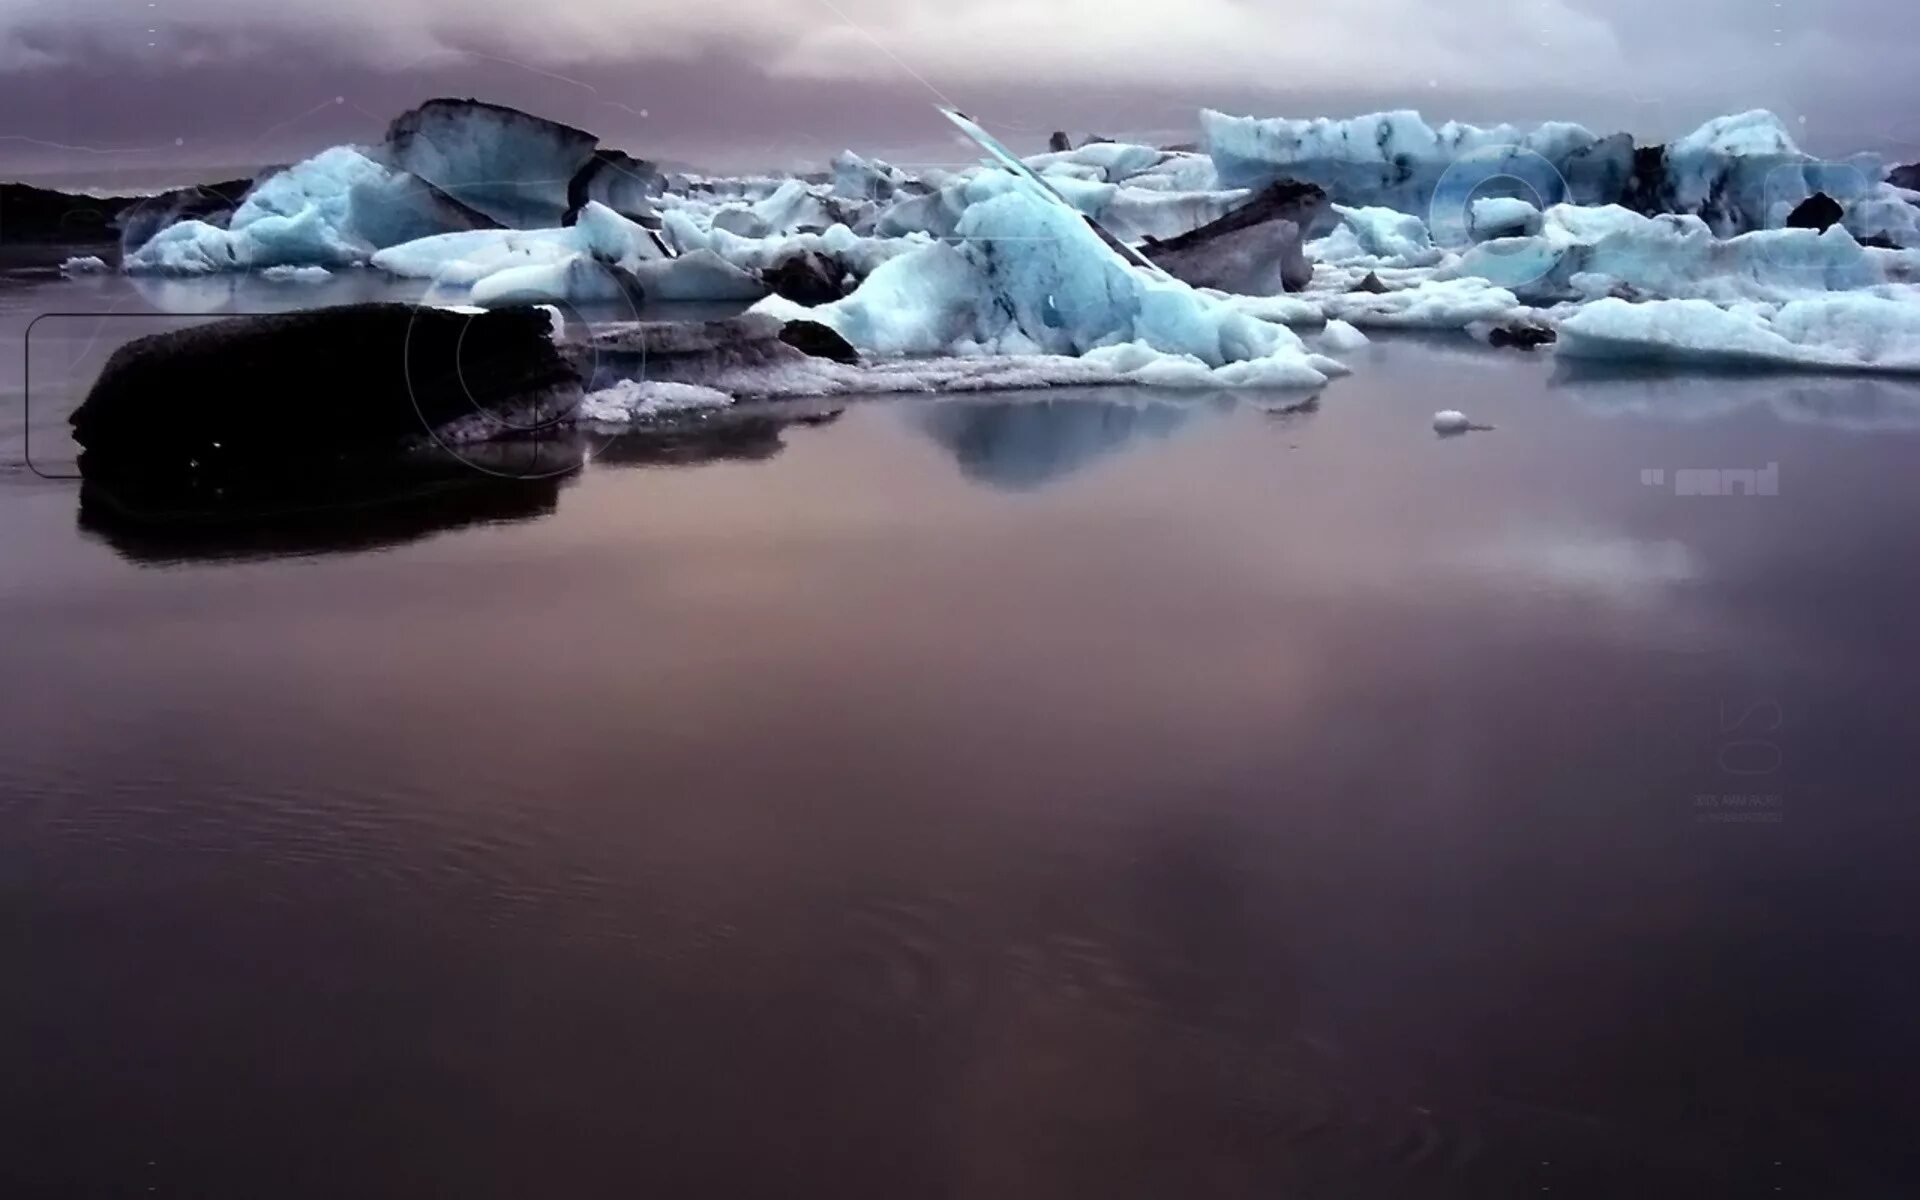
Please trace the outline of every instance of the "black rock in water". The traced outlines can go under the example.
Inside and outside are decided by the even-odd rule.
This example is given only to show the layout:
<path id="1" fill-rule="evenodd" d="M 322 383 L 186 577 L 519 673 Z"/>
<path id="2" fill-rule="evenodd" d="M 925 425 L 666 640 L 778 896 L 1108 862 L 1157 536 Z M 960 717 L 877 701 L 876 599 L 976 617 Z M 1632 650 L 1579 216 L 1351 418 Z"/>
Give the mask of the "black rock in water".
<path id="1" fill-rule="evenodd" d="M 71 420 L 83 475 L 113 481 L 187 481 L 213 492 L 384 461 L 436 438 L 463 442 L 535 431 L 570 411 L 578 396 L 578 376 L 552 343 L 550 314 L 538 308 L 514 308 L 471 314 L 390 302 L 232 318 L 138 339 L 117 349 Z"/>
<path id="2" fill-rule="evenodd" d="M 1786 219 L 1786 227 L 1813 229 L 1823 232 L 1844 218 L 1844 210 L 1838 202 L 1823 192 L 1816 192 L 1793 209 Z"/>
<path id="3" fill-rule="evenodd" d="M 1351 290 L 1357 292 L 1375 294 L 1386 294 L 1391 290 L 1381 281 L 1376 272 L 1370 270 Z"/>
<path id="4" fill-rule="evenodd" d="M 779 340 L 809 356 L 849 364 L 857 364 L 860 360 L 858 353 L 852 345 L 835 330 L 818 322 L 803 320 L 794 320 L 784 323 L 778 335 Z"/>
<path id="5" fill-rule="evenodd" d="M 1185 234 L 1163 241 L 1148 239 L 1141 252 L 1174 277 L 1195 286 L 1211 287 L 1246 295 L 1269 295 L 1302 290 L 1312 281 L 1312 264 L 1306 259 L 1303 248 L 1312 231 L 1330 211 L 1327 193 L 1315 184 L 1284 180 L 1269 184 L 1246 203 L 1218 219 Z"/>
<path id="6" fill-rule="evenodd" d="M 1492 326 L 1487 332 L 1488 345 L 1498 348 L 1513 348 L 1528 350 L 1557 341 L 1557 331 L 1550 325 L 1522 320 L 1518 320 Z"/>
<path id="7" fill-rule="evenodd" d="M 809 306 L 834 302 L 848 293 L 842 282 L 846 276 L 844 268 L 833 258 L 814 251 L 802 250 L 784 257 L 772 267 L 761 273 L 762 280 L 773 293 L 791 301 Z"/>
<path id="8" fill-rule="evenodd" d="M 1056 131 L 1051 134 L 1049 141 L 1049 152 L 1058 153 L 1071 151 L 1073 147 L 1069 136 L 1063 131 Z"/>
<path id="9" fill-rule="evenodd" d="M 1920 163 L 1895 166 L 1888 172 L 1887 181 L 1897 187 L 1912 191 L 1920 191 Z"/>

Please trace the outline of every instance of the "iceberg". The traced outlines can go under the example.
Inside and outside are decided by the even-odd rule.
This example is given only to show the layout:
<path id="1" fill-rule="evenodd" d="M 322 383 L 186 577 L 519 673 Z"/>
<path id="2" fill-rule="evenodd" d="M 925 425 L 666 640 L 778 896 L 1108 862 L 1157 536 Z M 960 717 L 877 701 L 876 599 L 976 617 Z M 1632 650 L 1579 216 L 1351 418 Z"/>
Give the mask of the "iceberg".
<path id="1" fill-rule="evenodd" d="M 844 300 L 810 309 L 773 297 L 756 307 L 786 318 L 801 317 L 828 325 L 864 353 L 886 356 L 953 354 L 1042 354 L 1083 356 L 1100 350 L 1131 374 L 1150 366 L 1141 354 L 1167 359 L 1167 371 L 1210 375 L 1214 384 L 1317 387 L 1345 368 L 1307 348 L 1289 329 L 1257 318 L 1175 280 L 1151 277 L 1125 264 L 1073 211 L 1048 196 L 1017 188 L 970 207 L 960 218 L 957 244 L 933 243 L 883 264 Z"/>
<path id="2" fill-rule="evenodd" d="M 590 202 L 596 202 L 630 219 L 641 221 L 657 217 L 654 201 L 666 191 L 666 178 L 654 164 L 615 150 L 600 149 L 574 176 L 568 184 L 568 216 L 577 215 Z"/>
<path id="3" fill-rule="evenodd" d="M 1341 205 L 1388 208 L 1423 215 L 1447 204 L 1462 212 L 1477 187 L 1498 179 L 1522 183 L 1541 207 L 1565 201 L 1581 204 L 1607 203 L 1616 198 L 1633 168 L 1632 144 L 1625 137 L 1602 138 L 1575 124 L 1550 123 L 1528 131 L 1505 125 L 1484 128 L 1451 121 L 1434 130 L 1416 112 L 1402 110 L 1345 119 L 1263 119 L 1236 117 L 1207 108 L 1200 117 L 1206 145 L 1220 180 L 1227 186 L 1249 187 L 1289 179 L 1319 184 Z"/>
<path id="4" fill-rule="evenodd" d="M 1308 244 L 1306 251 L 1315 261 L 1338 265 L 1405 268 L 1430 266 L 1442 261 L 1445 253 L 1434 245 L 1426 225 L 1420 217 L 1382 207 L 1349 207 L 1333 205 L 1339 223 L 1328 235 Z"/>
<path id="5" fill-rule="evenodd" d="M 591 200 L 574 226 L 537 230 L 483 230 L 443 234 L 393 246 L 371 255 L 372 266 L 398 276 L 430 280 L 440 289 L 469 289 L 468 301 L 484 307 L 533 302 L 588 302 L 622 300 L 638 303 L 642 295 L 667 300 L 754 300 L 768 292 L 760 279 L 705 248 L 670 257 L 654 232 Z"/>
<path id="6" fill-rule="evenodd" d="M 1303 252 L 1303 240 L 1327 211 L 1326 193 L 1314 185 L 1280 183 L 1269 186 L 1247 203 L 1194 230 L 1165 241 L 1148 240 L 1142 251 L 1171 276 L 1191 284 L 1244 295 L 1271 295 L 1304 289 L 1312 280 L 1314 270 Z"/>
<path id="7" fill-rule="evenodd" d="M 591 424 L 623 425 L 671 416 L 723 408 L 733 404 L 733 397 L 725 392 L 695 384 L 626 379 L 583 396 L 575 414 L 575 421 Z"/>
<path id="8" fill-rule="evenodd" d="M 1475 243 L 1506 237 L 1521 237 L 1538 235 L 1542 230 L 1544 221 L 1540 210 L 1527 201 L 1514 197 L 1487 196 L 1473 200 L 1469 208 L 1468 235 Z"/>
<path id="9" fill-rule="evenodd" d="M 575 176 L 592 163 L 599 139 L 585 131 L 504 106 L 479 101 L 441 98 L 430 100 L 392 120 L 385 137 L 386 153 L 395 166 L 426 181 L 444 194 L 510 228 L 535 228 L 560 225 L 570 206 L 570 189 Z"/>
<path id="10" fill-rule="evenodd" d="M 1920 372 L 1920 302 L 1862 294 L 1848 294 L 1793 301 L 1777 306 L 1755 304 L 1723 308 L 1702 300 L 1666 300 L 1635 304 L 1612 298 L 1588 304 L 1559 322 L 1559 355 L 1571 358 L 1745 366 L 1790 367 L 1907 374 Z"/>
<path id="11" fill-rule="evenodd" d="M 1285 178 L 1317 183 L 1340 205 L 1387 208 L 1428 218 L 1443 245 L 1468 228 L 1472 203 L 1482 197 L 1525 199 L 1536 207 L 1620 205 L 1645 215 L 1675 214 L 1699 217 L 1719 237 L 1782 227 L 1793 208 L 1820 190 L 1842 203 L 1849 231 L 1902 246 L 1920 246 L 1920 219 L 1872 155 L 1831 163 L 1802 152 L 1776 114 L 1760 110 L 1716 118 L 1666 146 L 1636 146 L 1626 133 L 1601 137 L 1576 124 L 1550 123 L 1524 130 L 1510 125 L 1483 127 L 1450 122 L 1435 129 L 1410 110 L 1344 119 L 1258 119 L 1202 110 L 1201 123 L 1218 178 L 1224 186 L 1252 187 Z"/>
<path id="12" fill-rule="evenodd" d="M 364 264 L 377 249 L 445 231 L 486 227 L 491 222 L 352 146 L 338 146 L 260 179 L 223 225 L 200 219 L 181 220 L 161 228 L 122 261 L 128 272 L 185 275 L 286 266 L 344 267 Z"/>
<path id="13" fill-rule="evenodd" d="M 1863 249 L 1845 228 L 1764 230 L 1720 240 L 1700 217 L 1666 215 L 1648 218 L 1616 206 L 1584 209 L 1558 205 L 1544 213 L 1542 233 L 1532 238 L 1500 238 L 1473 247 L 1439 273 L 1443 277 L 1475 276 L 1509 288 L 1525 298 L 1546 302 L 1588 299 L 1626 292 L 1630 298 L 1698 298 L 1730 303 L 1746 300 L 1780 301 L 1811 293 L 1867 288 L 1920 277 L 1920 253 Z"/>

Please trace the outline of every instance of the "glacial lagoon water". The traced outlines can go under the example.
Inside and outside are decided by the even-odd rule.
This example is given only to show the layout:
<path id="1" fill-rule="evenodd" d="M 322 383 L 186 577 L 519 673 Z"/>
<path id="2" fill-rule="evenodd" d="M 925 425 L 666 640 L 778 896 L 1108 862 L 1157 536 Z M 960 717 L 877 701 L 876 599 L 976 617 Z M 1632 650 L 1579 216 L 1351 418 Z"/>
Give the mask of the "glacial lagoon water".
<path id="1" fill-rule="evenodd" d="M 861 401 L 817 423 L 748 422 L 713 445 L 602 445 L 580 473 L 406 508 L 322 515 L 295 536 L 130 538 L 83 519 L 77 485 L 9 465 L 0 476 L 0 879 L 8 986 L 0 990 L 0 1194 L 240 1196 L 598 1195 L 1534 1197 L 1903 1196 L 1913 1187 L 1920 1052 L 1915 728 L 1920 705 L 1920 387 L 1802 376 L 1599 375 L 1454 339 L 1380 338 L 1310 411 L 1277 414 L 1254 397 L 1103 392 Z M 23 325 L 47 308 L 182 306 L 115 279 L 0 288 L 0 459 L 23 455 Z M 153 318 L 41 322 L 31 398 L 36 463 L 59 474 L 64 413 L 106 348 Z M 248 285 L 237 307 L 312 302 L 296 285 Z M 1439 440 L 1427 422 L 1449 407 L 1496 430 Z"/>

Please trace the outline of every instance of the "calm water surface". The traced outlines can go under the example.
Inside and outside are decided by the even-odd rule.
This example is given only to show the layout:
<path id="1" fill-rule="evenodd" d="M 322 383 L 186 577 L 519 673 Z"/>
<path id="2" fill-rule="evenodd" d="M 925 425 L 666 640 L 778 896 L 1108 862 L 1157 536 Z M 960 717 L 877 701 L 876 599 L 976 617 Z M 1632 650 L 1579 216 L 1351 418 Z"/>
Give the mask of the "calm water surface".
<path id="1" fill-rule="evenodd" d="M 1246 399 L 1109 392 L 857 403 L 828 425 L 754 428 L 712 460 L 608 448 L 582 473 L 508 498 L 338 519 L 316 536 L 149 543 L 81 527 L 76 484 L 0 475 L 0 1049 L 0 1194 L 28 1196 L 586 1196 L 1903 1197 L 1920 1188 L 1915 716 L 1920 710 L 1920 389 L 1810 378 L 1596 378 L 1450 341 L 1377 343 L 1312 411 L 1279 416 Z M 4 458 L 20 458 L 22 315 L 56 305 L 16 288 L 4 305 Z M 1776 496 L 1678 496 L 1677 471 L 1775 470 Z M 33 366 L 83 387 L 94 334 L 71 325 Z M 61 410 L 35 392 L 36 456 L 58 465 Z M 1449 406 L 1499 429 L 1443 442 L 1426 422 Z"/>

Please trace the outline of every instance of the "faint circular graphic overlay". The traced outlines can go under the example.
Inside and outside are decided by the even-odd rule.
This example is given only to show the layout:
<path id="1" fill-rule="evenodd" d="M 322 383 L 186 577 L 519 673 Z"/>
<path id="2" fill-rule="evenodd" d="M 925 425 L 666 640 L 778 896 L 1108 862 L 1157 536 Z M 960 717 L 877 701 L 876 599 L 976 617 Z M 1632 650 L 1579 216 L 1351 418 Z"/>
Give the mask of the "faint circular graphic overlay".
<path id="1" fill-rule="evenodd" d="M 1429 204 L 1428 225 L 1435 246 L 1454 251 L 1473 246 L 1471 209 L 1474 200 L 1484 195 L 1520 195 L 1542 212 L 1569 199 L 1571 190 L 1562 172 L 1552 161 L 1525 146 L 1506 144 L 1480 148 L 1452 161 L 1437 183 Z M 1484 254 L 1506 259 L 1513 270 L 1501 272 L 1496 284 L 1510 288 L 1535 282 L 1552 270 L 1552 257 L 1542 256 L 1535 267 L 1526 265 L 1531 245 L 1501 246 L 1496 242 L 1479 243 Z"/>
<path id="2" fill-rule="evenodd" d="M 618 435 L 613 433 L 592 434 L 575 424 L 571 405 L 557 402 L 550 393 L 529 394 L 522 403 L 506 406 L 481 404 L 470 381 L 464 352 L 476 321 L 492 310 L 467 303 L 434 303 L 425 298 L 415 305 L 403 345 L 402 368 L 409 397 L 428 437 L 452 459 L 475 471 L 500 478 L 541 479 L 572 472 Z M 590 389 L 601 374 L 601 347 L 592 333 L 596 325 L 641 321 L 637 284 L 627 274 L 584 253 L 554 264 L 565 280 L 563 299 L 527 301 L 513 305 L 549 309 L 556 323 L 552 336 L 562 353 L 585 354 L 578 363 L 582 391 Z M 434 423 L 420 404 L 414 373 L 417 366 L 413 332 L 423 309 L 463 315 L 465 324 L 455 339 L 450 373 L 468 403 L 468 414 Z M 432 277 L 423 297 L 467 295 L 471 286 L 449 280 L 450 264 Z M 645 353 L 635 352 L 632 363 L 623 363 L 621 378 L 645 380 Z M 624 317 L 590 316 L 581 303 L 624 310 Z"/>

